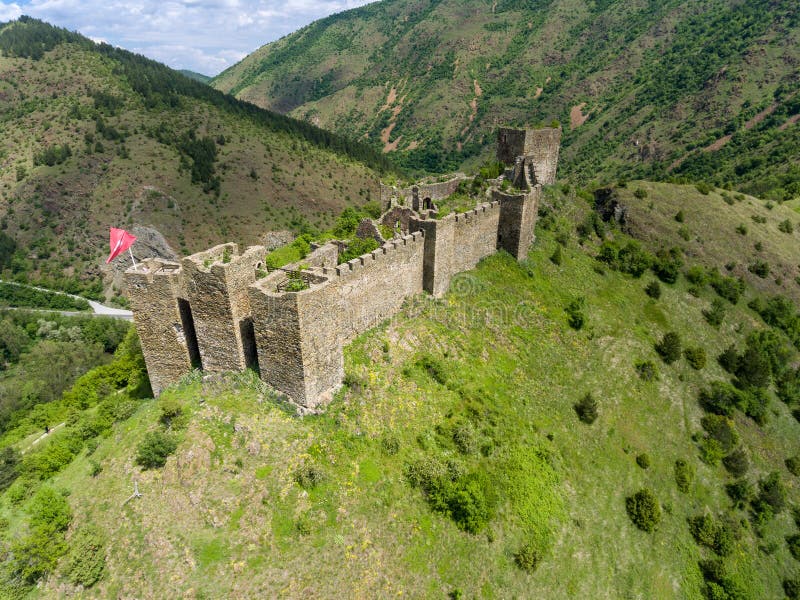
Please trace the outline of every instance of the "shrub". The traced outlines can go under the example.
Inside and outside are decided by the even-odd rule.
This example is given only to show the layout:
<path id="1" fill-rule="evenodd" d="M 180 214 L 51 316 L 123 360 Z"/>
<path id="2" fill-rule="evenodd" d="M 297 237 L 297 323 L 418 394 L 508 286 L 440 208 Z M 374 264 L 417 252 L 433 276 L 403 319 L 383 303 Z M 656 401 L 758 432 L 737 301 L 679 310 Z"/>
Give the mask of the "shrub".
<path id="1" fill-rule="evenodd" d="M 700 193 L 704 195 L 708 195 L 714 188 L 712 186 L 705 182 L 698 182 L 695 187 Z"/>
<path id="2" fill-rule="evenodd" d="M 478 533 L 486 526 L 493 516 L 495 502 L 492 487 L 485 477 L 478 474 L 471 474 L 457 481 L 450 492 L 446 501 L 451 517 L 459 527 L 470 533 Z"/>
<path id="3" fill-rule="evenodd" d="M 296 483 L 306 490 L 311 490 L 323 483 L 327 478 L 325 472 L 317 466 L 311 463 L 305 463 L 294 470 L 293 477 Z"/>
<path id="4" fill-rule="evenodd" d="M 462 421 L 454 426 L 452 434 L 452 438 L 459 452 L 463 454 L 468 455 L 477 453 L 479 445 L 479 439 L 474 427 L 470 421 Z"/>
<path id="5" fill-rule="evenodd" d="M 695 477 L 695 470 L 693 466 L 684 459 L 676 459 L 674 471 L 676 483 L 679 490 L 684 493 L 688 493 Z"/>
<path id="6" fill-rule="evenodd" d="M 795 476 L 800 476 L 800 455 L 796 455 L 785 460 L 785 464 L 790 473 Z"/>
<path id="7" fill-rule="evenodd" d="M 626 498 L 626 510 L 632 522 L 640 529 L 646 532 L 652 532 L 660 522 L 661 518 L 661 509 L 657 499 L 652 491 L 646 488 L 637 492 L 632 496 Z"/>
<path id="8" fill-rule="evenodd" d="M 689 347 L 684 350 L 684 355 L 690 366 L 696 370 L 702 370 L 706 365 L 707 358 L 705 350 L 701 347 Z"/>
<path id="9" fill-rule="evenodd" d="M 705 286 L 708 280 L 708 277 L 704 268 L 698 265 L 694 265 L 685 271 L 685 277 L 690 283 L 699 287 Z"/>
<path id="10" fill-rule="evenodd" d="M 170 398 L 165 398 L 160 400 L 160 414 L 159 421 L 164 425 L 168 427 L 181 417 L 183 413 L 183 406 L 178 400 Z"/>
<path id="11" fill-rule="evenodd" d="M 645 288 L 645 293 L 650 297 L 654 299 L 659 299 L 661 296 L 661 286 L 657 280 L 652 280 Z"/>
<path id="12" fill-rule="evenodd" d="M 787 219 L 779 223 L 778 228 L 780 231 L 788 234 L 792 234 L 794 230 L 794 227 L 792 223 L 789 219 Z"/>
<path id="13" fill-rule="evenodd" d="M 647 453 L 642 453 L 636 457 L 636 462 L 639 467 L 646 470 L 650 467 L 651 463 L 651 459 Z"/>
<path id="14" fill-rule="evenodd" d="M 787 493 L 778 472 L 771 472 L 767 477 L 760 480 L 759 485 L 759 498 L 768 503 L 773 508 L 776 513 L 781 512 L 785 506 Z"/>
<path id="15" fill-rule="evenodd" d="M 64 573 L 73 584 L 82 586 L 86 588 L 90 587 L 99 580 L 105 570 L 105 553 L 106 537 L 100 529 L 90 523 L 78 529 L 70 542 L 70 551 L 67 558 Z"/>
<path id="16" fill-rule="evenodd" d="M 786 579 L 782 581 L 784 592 L 789 600 L 796 600 L 800 599 L 800 579 Z"/>
<path id="17" fill-rule="evenodd" d="M 635 365 L 636 372 L 643 381 L 652 381 L 658 378 L 656 366 L 652 361 L 637 361 Z"/>
<path id="18" fill-rule="evenodd" d="M 718 356 L 717 361 L 720 366 L 728 373 L 734 373 L 738 367 L 739 355 L 735 345 L 731 344 L 724 352 Z"/>
<path id="19" fill-rule="evenodd" d="M 662 250 L 658 252 L 652 267 L 655 273 L 661 281 L 671 284 L 677 282 L 683 262 L 681 258 L 681 251 L 677 248 L 672 248 L 668 251 Z"/>
<path id="20" fill-rule="evenodd" d="M 557 245 L 554 252 L 550 257 L 551 262 L 559 267 L 563 261 L 562 257 L 561 246 Z"/>
<path id="21" fill-rule="evenodd" d="M 400 448 L 400 441 L 395 435 L 391 434 L 386 434 L 381 440 L 381 448 L 384 454 L 388 456 L 394 456 L 399 452 Z"/>
<path id="22" fill-rule="evenodd" d="M 699 560 L 698 566 L 704 578 L 708 582 L 720 583 L 725 577 L 726 573 L 724 565 L 724 562 L 718 559 Z"/>
<path id="23" fill-rule="evenodd" d="M 679 223 L 683 223 L 685 219 L 684 214 L 682 210 L 679 210 L 675 215 L 674 217 L 675 221 Z"/>
<path id="24" fill-rule="evenodd" d="M 568 316 L 568 323 L 570 327 L 576 330 L 582 329 L 586 321 L 586 317 L 584 313 L 585 303 L 585 299 L 581 297 L 574 300 L 567 306 L 565 310 Z"/>
<path id="25" fill-rule="evenodd" d="M 681 343 L 680 336 L 675 332 L 668 332 L 663 336 L 662 340 L 655 345 L 655 350 L 666 364 L 671 364 L 680 358 L 681 354 Z"/>
<path id="26" fill-rule="evenodd" d="M 744 223 L 740 223 L 736 228 L 736 232 L 740 234 L 741 235 L 747 235 L 748 231 L 747 227 Z"/>
<path id="27" fill-rule="evenodd" d="M 786 537 L 788 548 L 791 554 L 796 560 L 800 561 L 800 534 L 794 534 Z"/>
<path id="28" fill-rule="evenodd" d="M 142 441 L 137 448 L 137 452 L 136 463 L 146 469 L 151 469 L 163 467 L 166 463 L 168 457 L 177 450 L 178 442 L 174 437 L 161 431 L 152 431 L 147 433 Z"/>
<path id="29" fill-rule="evenodd" d="M 730 417 L 733 413 L 736 407 L 744 403 L 744 396 L 742 392 L 727 382 L 721 381 L 713 381 L 709 390 L 702 389 L 699 396 L 701 406 L 707 411 L 716 414 Z"/>
<path id="30" fill-rule="evenodd" d="M 726 312 L 724 303 L 721 299 L 715 298 L 712 302 L 710 308 L 701 312 L 708 323 L 708 324 L 714 327 L 718 327 L 722 324 Z"/>
<path id="31" fill-rule="evenodd" d="M 800 368 L 796 369 L 786 369 L 775 381 L 775 392 L 779 399 L 785 403 L 791 405 L 800 400 Z"/>
<path id="32" fill-rule="evenodd" d="M 589 392 L 579 400 L 579 402 L 574 405 L 574 409 L 582 423 L 593 424 L 598 417 L 598 403 L 590 392 Z"/>
<path id="33" fill-rule="evenodd" d="M 638 199 L 642 199 L 646 198 L 648 194 L 647 191 L 641 188 L 637 188 L 634 192 L 634 196 Z"/>
<path id="34" fill-rule="evenodd" d="M 710 285 L 720 297 L 727 300 L 733 304 L 737 304 L 744 290 L 745 284 L 741 279 L 730 277 L 721 276 L 718 271 L 715 270 L 710 273 Z"/>
<path id="35" fill-rule="evenodd" d="M 528 542 L 519 549 L 514 555 L 515 562 L 519 568 L 529 572 L 534 572 L 541 561 L 543 557 L 543 553 L 540 547 L 540 545 L 534 542 Z"/>
<path id="36" fill-rule="evenodd" d="M 716 440 L 707 436 L 701 440 L 699 445 L 700 453 L 700 457 L 703 462 L 711 466 L 715 466 L 719 465 L 724 455 L 723 449 L 720 443 Z"/>
<path id="37" fill-rule="evenodd" d="M 727 455 L 723 459 L 723 465 L 730 474 L 735 477 L 741 477 L 746 474 L 749 468 L 749 460 L 746 451 L 740 446 Z"/>
<path id="38" fill-rule="evenodd" d="M 753 499 L 754 491 L 752 484 L 745 479 L 739 479 L 725 486 L 726 492 L 733 502 L 735 507 L 740 509 L 745 507 Z"/>
<path id="39" fill-rule="evenodd" d="M 770 270 L 769 264 L 762 260 L 756 260 L 748 266 L 748 270 L 752 273 L 763 279 L 769 276 Z"/>
<path id="40" fill-rule="evenodd" d="M 717 527 L 713 519 L 710 515 L 704 514 L 689 519 L 689 525 L 690 533 L 698 544 L 708 547 L 712 547 L 716 536 Z"/>
<path id="41" fill-rule="evenodd" d="M 712 414 L 703 416 L 700 423 L 709 436 L 719 442 L 725 453 L 730 452 L 737 444 L 739 439 L 733 423 L 730 419 L 722 415 Z"/>

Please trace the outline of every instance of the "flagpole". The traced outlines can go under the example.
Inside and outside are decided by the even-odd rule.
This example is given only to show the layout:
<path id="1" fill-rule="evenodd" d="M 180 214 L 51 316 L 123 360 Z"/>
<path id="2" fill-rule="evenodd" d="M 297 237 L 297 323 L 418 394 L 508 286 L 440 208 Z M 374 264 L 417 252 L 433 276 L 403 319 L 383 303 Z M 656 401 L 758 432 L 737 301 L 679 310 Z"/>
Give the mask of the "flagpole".
<path id="1" fill-rule="evenodd" d="M 129 251 L 132 261 L 134 269 L 136 269 L 136 264 L 132 251 L 131 247 L 128 247 Z"/>

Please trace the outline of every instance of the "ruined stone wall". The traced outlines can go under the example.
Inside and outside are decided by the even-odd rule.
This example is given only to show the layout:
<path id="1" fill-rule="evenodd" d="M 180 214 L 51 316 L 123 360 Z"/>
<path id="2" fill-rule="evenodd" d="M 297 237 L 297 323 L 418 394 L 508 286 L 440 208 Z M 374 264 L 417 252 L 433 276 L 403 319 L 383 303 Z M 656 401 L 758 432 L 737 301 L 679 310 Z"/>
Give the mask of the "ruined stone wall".
<path id="1" fill-rule="evenodd" d="M 441 297 L 448 290 L 452 271 L 451 263 L 454 245 L 455 215 L 451 214 L 437 220 L 415 219 L 410 220 L 410 232 L 423 232 L 424 238 L 423 289 L 436 297 Z"/>
<path id="2" fill-rule="evenodd" d="M 535 182 L 547 185 L 553 185 L 556 181 L 556 174 L 559 155 L 561 132 L 561 128 L 544 128 L 540 129 L 527 131 L 524 152 L 526 163 L 532 163 L 534 170 Z"/>
<path id="3" fill-rule="evenodd" d="M 309 274 L 315 279 L 308 290 L 278 293 L 274 288 L 281 276 L 273 274 L 250 287 L 250 302 L 253 310 L 254 326 L 260 371 L 263 380 L 291 397 L 293 401 L 310 408 L 327 399 L 328 395 L 340 386 L 343 376 L 343 346 L 356 336 L 395 314 L 407 297 L 422 292 L 422 268 L 424 244 L 420 233 L 385 243 L 381 248 L 336 267 L 312 270 Z"/>
<path id="4" fill-rule="evenodd" d="M 451 277 L 456 274 L 474 268 L 480 260 L 497 252 L 497 238 L 500 215 L 500 206 L 498 202 L 492 202 L 479 205 L 476 209 L 463 213 L 455 215 L 454 230 L 454 242 L 452 246 L 452 256 L 450 262 Z"/>
<path id="5" fill-rule="evenodd" d="M 335 266 L 338 261 L 339 247 L 333 243 L 329 242 L 313 249 L 311 253 L 298 263 L 304 265 L 311 267 L 328 267 Z"/>
<path id="6" fill-rule="evenodd" d="M 239 370 L 246 368 L 246 359 L 243 347 L 241 322 L 251 314 L 247 289 L 256 279 L 256 271 L 261 268 L 265 253 L 264 247 L 253 247 L 240 257 L 237 244 L 223 244 L 206 251 L 183 258 L 184 287 L 193 315 L 203 369 L 212 372 Z"/>
<path id="7" fill-rule="evenodd" d="M 523 157 L 534 166 L 536 182 L 547 185 L 554 184 L 556 180 L 556 172 L 559 155 L 561 132 L 561 128 L 520 129 L 510 128 L 499 128 L 497 142 L 497 159 L 507 165 L 513 165 L 518 157 Z"/>
<path id="8" fill-rule="evenodd" d="M 513 128 L 500 128 L 498 131 L 496 152 L 497 160 L 507 165 L 512 165 L 517 157 L 525 154 L 526 138 L 526 130 Z"/>
<path id="9" fill-rule="evenodd" d="M 503 249 L 519 260 L 525 259 L 535 236 L 535 226 L 539 200 L 541 193 L 541 185 L 537 184 L 532 190 L 526 193 L 514 194 L 506 193 L 499 190 L 493 190 L 493 198 L 500 203 L 500 219 L 498 227 L 498 247 Z"/>
<path id="10" fill-rule="evenodd" d="M 156 396 L 166 387 L 176 382 L 192 368 L 188 351 L 184 325 L 178 306 L 177 299 L 182 292 L 182 273 L 180 264 L 156 259 L 145 261 L 137 266 L 137 270 L 129 269 L 125 276 L 125 280 L 133 314 L 153 392 Z"/>

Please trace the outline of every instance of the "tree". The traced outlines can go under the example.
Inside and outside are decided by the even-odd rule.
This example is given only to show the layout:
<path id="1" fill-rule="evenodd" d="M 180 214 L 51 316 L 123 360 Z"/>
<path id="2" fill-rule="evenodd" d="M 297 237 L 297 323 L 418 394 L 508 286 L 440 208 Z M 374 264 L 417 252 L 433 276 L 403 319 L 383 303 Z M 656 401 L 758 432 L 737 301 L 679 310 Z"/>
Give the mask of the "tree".
<path id="1" fill-rule="evenodd" d="M 679 359 L 681 355 L 681 340 L 679 335 L 675 332 L 668 332 L 663 337 L 661 341 L 655 345 L 655 349 L 665 363 L 670 364 Z"/>
<path id="2" fill-rule="evenodd" d="M 626 498 L 626 510 L 632 522 L 640 529 L 648 533 L 653 531 L 660 522 L 661 518 L 661 509 L 655 494 L 649 489 L 645 488 L 637 492 L 632 496 Z"/>
<path id="3" fill-rule="evenodd" d="M 581 421 L 587 424 L 592 424 L 598 417 L 598 403 L 589 391 L 579 402 L 574 405 L 574 409 Z"/>

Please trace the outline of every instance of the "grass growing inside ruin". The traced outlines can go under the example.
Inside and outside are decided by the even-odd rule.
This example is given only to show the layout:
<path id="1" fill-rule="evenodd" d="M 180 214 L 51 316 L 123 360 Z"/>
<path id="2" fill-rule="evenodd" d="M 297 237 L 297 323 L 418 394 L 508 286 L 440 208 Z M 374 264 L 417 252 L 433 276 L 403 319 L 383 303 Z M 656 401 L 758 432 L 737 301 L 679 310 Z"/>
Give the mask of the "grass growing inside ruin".
<path id="1" fill-rule="evenodd" d="M 455 277 L 446 298 L 411 300 L 399 316 L 357 339 L 346 351 L 346 386 L 323 415 L 296 418 L 249 374 L 202 380 L 195 376 L 164 395 L 185 405 L 192 415 L 177 453 L 163 470 L 139 471 L 132 460 L 145 431 L 158 427 L 159 403 L 150 402 L 102 442 L 91 458 L 104 470 L 91 479 L 89 457 L 81 456 L 52 482 L 55 489 L 67 489 L 76 524 L 94 522 L 108 534 L 106 576 L 84 596 L 329 597 L 442 597 L 459 591 L 466 597 L 621 598 L 698 598 L 704 584 L 696 562 L 707 555 L 690 536 L 687 518 L 730 510 L 725 470 L 701 463 L 693 435 L 701 431 L 697 392 L 711 381 L 726 378 L 713 357 L 761 324 L 744 305 L 730 306 L 719 330 L 707 324 L 702 313 L 714 296 L 708 288 L 695 298 L 682 277 L 655 301 L 643 292 L 652 275 L 637 279 L 598 267 L 590 241 L 584 251 L 569 235 L 558 266 L 549 259 L 562 235 L 541 229 L 529 260 L 521 265 L 503 253 L 486 259 L 473 271 Z M 751 598 L 780 597 L 782 578 L 795 576 L 797 567 L 783 540 L 797 528 L 784 510 L 757 537 L 748 525 L 726 563 Z M 778 469 L 788 489 L 790 502 L 798 502 L 797 481 L 782 464 L 798 452 L 798 425 L 783 404 L 773 401 L 763 428 L 737 412 L 734 424 L 751 457 L 750 481 Z M 704 347 L 709 355 L 708 366 L 697 372 L 683 358 L 667 367 L 652 347 L 669 329 L 679 333 L 687 345 Z M 661 524 L 651 535 L 636 528 L 625 513 L 625 498 L 645 487 L 653 490 L 663 509 Z M 589 391 L 598 401 L 598 419 L 591 425 L 580 422 L 572 406 Z M 697 472 L 687 494 L 678 490 L 674 476 L 675 459 L 685 459 Z M 579 331 L 569 327 L 565 306 L 583 296 L 586 324 Z M 659 378 L 644 382 L 634 367 L 642 359 L 654 362 Z M 12 507 L 4 496 L 5 515 L 14 522 L 24 518 L 24 506 Z M 581 215 L 564 215 L 555 228 L 566 231 Z M 61 582 L 56 574 L 39 593 L 54 595 Z M 143 496 L 122 506 L 137 480 Z M 650 468 L 637 466 L 636 456 L 649 454 Z M 748 524 L 747 512 L 732 513 Z"/>

